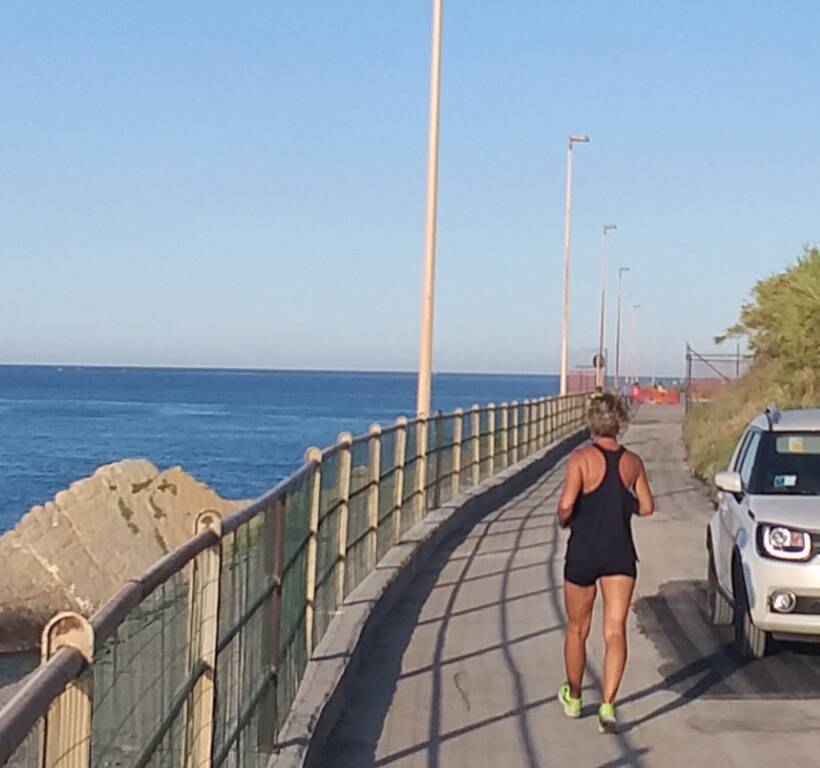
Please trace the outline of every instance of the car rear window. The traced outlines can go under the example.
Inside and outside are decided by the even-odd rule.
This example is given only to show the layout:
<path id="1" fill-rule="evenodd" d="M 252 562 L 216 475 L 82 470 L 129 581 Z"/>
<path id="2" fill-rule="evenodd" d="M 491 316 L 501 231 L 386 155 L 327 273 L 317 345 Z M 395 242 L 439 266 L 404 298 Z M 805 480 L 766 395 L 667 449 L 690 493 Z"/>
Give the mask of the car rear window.
<path id="1" fill-rule="evenodd" d="M 813 495 L 820 494 L 820 432 L 810 433 L 764 433 L 761 442 L 755 463 L 754 474 L 750 489 L 755 494 L 808 494 Z"/>

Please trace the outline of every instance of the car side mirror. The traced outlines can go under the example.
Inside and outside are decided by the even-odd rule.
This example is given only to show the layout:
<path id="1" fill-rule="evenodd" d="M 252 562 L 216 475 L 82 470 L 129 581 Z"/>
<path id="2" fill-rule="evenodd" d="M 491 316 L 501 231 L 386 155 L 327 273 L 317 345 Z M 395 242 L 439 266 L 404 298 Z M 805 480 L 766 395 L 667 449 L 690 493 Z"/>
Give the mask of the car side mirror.
<path id="1" fill-rule="evenodd" d="M 734 494 L 743 494 L 741 475 L 737 472 L 729 471 L 722 471 L 715 475 L 714 481 L 717 488 L 723 491 Z"/>

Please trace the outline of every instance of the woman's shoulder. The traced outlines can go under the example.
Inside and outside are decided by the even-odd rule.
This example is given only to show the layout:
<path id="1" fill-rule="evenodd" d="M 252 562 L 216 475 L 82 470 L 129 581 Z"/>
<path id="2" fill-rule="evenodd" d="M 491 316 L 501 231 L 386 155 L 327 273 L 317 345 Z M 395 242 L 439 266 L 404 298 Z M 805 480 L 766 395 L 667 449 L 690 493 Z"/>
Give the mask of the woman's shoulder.
<path id="1" fill-rule="evenodd" d="M 569 456 L 569 461 L 575 463 L 586 463 L 592 456 L 593 458 L 600 456 L 600 452 L 593 444 L 589 443 L 574 449 Z"/>
<path id="2" fill-rule="evenodd" d="M 643 466 L 643 462 L 640 456 L 636 452 L 624 447 L 623 450 L 622 461 L 625 463 L 638 469 Z"/>

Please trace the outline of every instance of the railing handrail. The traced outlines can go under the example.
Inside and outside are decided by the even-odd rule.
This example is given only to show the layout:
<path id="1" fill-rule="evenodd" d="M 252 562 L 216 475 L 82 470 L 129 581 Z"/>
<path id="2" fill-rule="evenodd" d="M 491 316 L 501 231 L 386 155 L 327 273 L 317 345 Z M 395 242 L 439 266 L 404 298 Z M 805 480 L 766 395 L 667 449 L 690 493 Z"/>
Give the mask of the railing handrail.
<path id="1" fill-rule="evenodd" d="M 516 418 L 503 427 L 507 432 L 524 427 L 523 440 L 527 443 L 519 446 L 516 436 L 514 459 L 530 454 L 533 443 L 545 438 L 543 425 L 552 412 L 542 404 L 587 395 L 578 393 L 573 395 L 544 397 L 529 400 L 504 402 L 497 406 L 493 403 L 444 413 L 439 411 L 427 417 L 401 418 L 389 426 L 374 425 L 367 433 L 350 438 L 346 436 L 304 461 L 300 467 L 261 496 L 223 520 L 219 532 L 210 528 L 199 532 L 138 576 L 127 581 L 89 618 L 95 645 L 99 647 L 114 635 L 129 614 L 157 589 L 186 568 L 208 549 L 218 545 L 225 536 L 235 532 L 245 524 L 268 512 L 276 502 L 283 503 L 291 490 L 313 475 L 315 470 L 333 457 L 378 438 L 382 439 L 403 430 L 407 435 L 412 427 L 422 427 L 426 445 L 416 447 L 416 456 L 406 456 L 404 468 L 423 459 L 420 485 L 407 499 L 421 492 L 423 506 L 425 494 L 432 488 L 425 478 L 427 459 L 443 450 L 462 446 L 472 440 L 477 455 L 460 468 L 472 471 L 474 479 L 480 478 L 485 459 L 475 443 L 496 434 L 499 428 L 495 414 L 526 409 L 525 422 Z M 67 685 L 81 676 L 88 663 L 83 654 L 69 647 L 63 647 L 40 666 L 6 706 L 0 710 L 0 765 L 4 764 L 25 739 Z M 478 425 L 483 425 L 483 414 L 493 414 L 491 423 L 474 433 L 472 425 L 462 440 L 461 431 L 449 441 L 438 442 L 431 450 L 427 445 L 427 425 L 463 419 L 465 426 L 478 414 Z M 373 486 L 373 479 L 337 503 L 345 506 Z M 397 467 L 391 467 L 375 480 L 377 485 L 397 471 Z M 489 459 L 489 473 L 493 472 L 493 459 L 500 448 L 495 446 Z M 360 545 L 365 537 L 360 535 L 349 547 Z M 321 578 L 334 578 L 332 567 Z M 512 463 L 509 455 L 505 455 L 505 467 Z M 556 409 L 552 416 L 559 416 L 563 411 Z M 536 431 L 536 422 L 539 418 L 542 426 Z M 453 472 L 443 478 L 449 483 Z M 434 482 L 438 484 L 442 479 L 439 475 Z M 534 419 L 530 409 L 537 411 Z"/>

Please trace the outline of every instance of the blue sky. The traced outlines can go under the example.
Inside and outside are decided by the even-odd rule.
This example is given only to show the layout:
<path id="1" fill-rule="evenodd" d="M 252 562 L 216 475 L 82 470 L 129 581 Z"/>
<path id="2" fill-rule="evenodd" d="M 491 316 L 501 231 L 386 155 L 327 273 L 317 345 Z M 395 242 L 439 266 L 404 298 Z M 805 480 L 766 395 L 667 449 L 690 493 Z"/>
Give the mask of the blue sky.
<path id="1" fill-rule="evenodd" d="M 0 13 L 0 362 L 414 369 L 420 300 L 431 8 L 427 0 L 363 0 L 219 3 L 35 3 L 4 0 Z M 584 359 L 597 340 L 600 226 L 615 221 L 620 228 L 610 236 L 610 273 L 627 264 L 625 327 L 641 368 L 677 374 L 687 338 L 700 347 L 733 321 L 755 280 L 785 266 L 818 237 L 820 47 L 815 44 L 820 8 L 815 2 L 581 2 L 445 0 L 435 361 L 437 370 L 555 372 L 559 349 L 566 134 L 588 132 L 593 142 L 576 150 L 571 339 L 574 360 Z"/>

